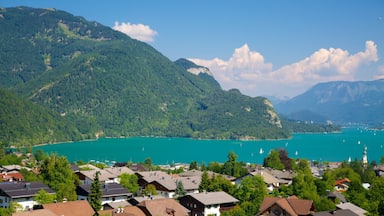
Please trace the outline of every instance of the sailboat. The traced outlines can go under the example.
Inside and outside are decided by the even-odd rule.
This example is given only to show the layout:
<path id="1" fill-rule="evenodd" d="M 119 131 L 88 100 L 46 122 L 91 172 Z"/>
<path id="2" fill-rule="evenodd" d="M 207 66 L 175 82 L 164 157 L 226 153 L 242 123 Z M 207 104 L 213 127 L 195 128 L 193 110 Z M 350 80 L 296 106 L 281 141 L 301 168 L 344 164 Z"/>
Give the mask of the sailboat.
<path id="1" fill-rule="evenodd" d="M 349 157 L 348 162 L 349 163 L 351 163 L 351 157 Z"/>
<path id="2" fill-rule="evenodd" d="M 261 147 L 259 153 L 262 154 L 264 153 L 263 149 Z"/>

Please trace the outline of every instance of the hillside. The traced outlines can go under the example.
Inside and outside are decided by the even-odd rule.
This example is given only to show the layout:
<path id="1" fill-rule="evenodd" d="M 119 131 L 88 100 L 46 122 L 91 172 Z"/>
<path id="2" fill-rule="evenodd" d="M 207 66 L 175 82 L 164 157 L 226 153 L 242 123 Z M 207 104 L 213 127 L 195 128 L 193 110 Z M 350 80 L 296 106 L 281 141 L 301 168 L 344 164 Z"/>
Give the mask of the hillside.
<path id="1" fill-rule="evenodd" d="M 76 17 L 66 12 L 53 9 L 36 9 L 24 7 L 0 9 L 0 79 L 0 87 L 13 91 L 22 97 L 53 111 L 74 123 L 80 132 L 89 138 L 104 136 L 171 136 L 205 138 L 222 138 L 226 139 L 242 137 L 265 138 L 280 138 L 289 136 L 287 130 L 277 123 L 279 118 L 265 98 L 253 98 L 238 94 L 238 98 L 232 96 L 232 92 L 223 91 L 210 74 L 188 72 L 186 66 L 191 64 L 186 61 L 182 64 L 171 61 L 149 45 L 131 38 L 96 22 L 90 22 L 81 17 Z M 248 111 L 244 111 L 244 107 L 255 107 Z M 225 113 L 237 113 L 230 117 Z"/>
<path id="2" fill-rule="evenodd" d="M 22 144 L 27 145 L 65 141 L 72 140 L 79 140 L 82 138 L 79 132 L 71 122 L 67 122 L 60 116 L 55 113 L 21 98 L 17 96 L 9 91 L 0 88 L 0 144 L 4 144 L 9 146 Z"/>
<path id="3" fill-rule="evenodd" d="M 343 124 L 353 123 L 373 125 L 383 124 L 384 120 L 384 79 L 379 80 L 369 81 L 348 82 L 344 81 L 321 83 L 314 86 L 309 90 L 301 95 L 295 97 L 290 100 L 276 105 L 276 108 L 279 112 L 289 116 L 292 118 L 301 120 L 323 122 L 327 120 Z"/>

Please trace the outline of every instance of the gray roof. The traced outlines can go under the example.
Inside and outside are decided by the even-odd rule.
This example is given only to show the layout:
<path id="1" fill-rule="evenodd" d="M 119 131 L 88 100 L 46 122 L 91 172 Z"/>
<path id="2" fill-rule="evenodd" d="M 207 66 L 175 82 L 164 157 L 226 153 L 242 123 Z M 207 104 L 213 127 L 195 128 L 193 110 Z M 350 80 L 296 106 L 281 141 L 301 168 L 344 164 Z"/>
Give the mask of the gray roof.
<path id="1" fill-rule="evenodd" d="M 116 209 L 120 207 L 132 206 L 129 202 L 125 201 L 121 201 L 117 202 L 111 202 L 104 204 L 104 206 L 106 205 L 112 207 L 110 208 Z"/>
<path id="2" fill-rule="evenodd" d="M 195 194 L 190 194 L 189 196 L 193 197 L 196 200 L 200 202 L 204 205 L 206 206 L 209 205 L 219 204 L 230 203 L 235 203 L 240 201 L 225 192 L 221 191 L 218 192 L 206 192 Z"/>
<path id="3" fill-rule="evenodd" d="M 31 197 L 35 196 L 42 189 L 51 194 L 55 194 L 55 192 L 50 188 L 48 186 L 41 182 L 8 182 L 4 183 L 0 183 L 0 190 L 1 194 L 12 198 Z"/>
<path id="4" fill-rule="evenodd" d="M 349 202 L 345 203 L 342 203 L 337 205 L 336 204 L 337 208 L 342 209 L 348 209 L 352 211 L 356 214 L 360 216 L 366 216 L 364 215 L 368 212 L 367 211 Z"/>
<path id="5" fill-rule="evenodd" d="M 326 211 L 318 212 L 314 213 L 314 216 L 358 216 L 358 214 L 357 214 L 352 211 L 348 209 L 338 209 L 340 210 L 330 211 Z"/>
<path id="6" fill-rule="evenodd" d="M 107 183 L 105 184 L 101 184 L 101 187 L 102 197 L 123 196 L 131 196 L 132 194 L 125 188 L 119 184 L 117 183 Z M 90 192 L 91 185 L 85 184 L 79 186 L 78 187 L 77 191 L 78 195 L 88 196 Z"/>

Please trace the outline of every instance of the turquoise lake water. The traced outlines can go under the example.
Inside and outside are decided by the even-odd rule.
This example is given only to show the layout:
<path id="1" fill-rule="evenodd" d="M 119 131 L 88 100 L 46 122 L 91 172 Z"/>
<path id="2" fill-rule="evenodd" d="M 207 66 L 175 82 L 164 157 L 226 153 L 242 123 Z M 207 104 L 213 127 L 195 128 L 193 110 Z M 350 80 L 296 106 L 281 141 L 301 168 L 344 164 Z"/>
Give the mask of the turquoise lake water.
<path id="1" fill-rule="evenodd" d="M 291 139 L 283 140 L 242 141 L 236 140 L 198 140 L 182 138 L 163 138 L 145 137 L 123 138 L 108 138 L 88 141 L 74 142 L 34 147 L 34 151 L 41 149 L 47 153 L 55 153 L 66 156 L 70 162 L 81 160 L 87 162 L 92 160 L 103 162 L 126 162 L 130 161 L 137 162 L 141 162 L 150 157 L 155 164 L 188 163 L 192 161 L 203 162 L 207 164 L 212 161 L 223 162 L 227 161 L 227 155 L 231 151 L 238 155 L 238 161 L 261 164 L 270 150 L 278 148 L 285 148 L 291 158 L 305 158 L 309 160 L 326 161 L 341 161 L 356 158 L 360 160 L 365 146 L 367 146 L 367 152 L 369 163 L 373 160 L 379 162 L 381 157 L 384 156 L 384 131 L 377 131 L 358 128 L 346 128 L 340 133 L 316 134 L 294 134 Z"/>

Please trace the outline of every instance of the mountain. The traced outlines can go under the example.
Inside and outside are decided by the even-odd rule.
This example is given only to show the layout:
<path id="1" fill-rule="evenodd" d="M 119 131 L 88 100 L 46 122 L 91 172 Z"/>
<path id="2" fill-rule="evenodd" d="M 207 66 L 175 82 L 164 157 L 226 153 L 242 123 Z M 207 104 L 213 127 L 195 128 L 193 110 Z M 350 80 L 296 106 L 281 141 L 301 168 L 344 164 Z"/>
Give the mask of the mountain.
<path id="1" fill-rule="evenodd" d="M 0 144 L 17 145 L 21 143 L 25 145 L 39 144 L 81 139 L 81 134 L 71 122 L 68 122 L 58 114 L 40 106 L 32 103 L 29 101 L 19 97 L 11 92 L 0 88 Z"/>
<path id="2" fill-rule="evenodd" d="M 262 97 L 254 98 L 242 95 L 237 90 L 223 91 L 206 68 L 196 65 L 184 59 L 173 62 L 147 44 L 133 39 L 96 22 L 90 22 L 81 17 L 76 17 L 66 12 L 53 9 L 37 9 L 25 7 L 0 8 L 0 87 L 13 91 L 19 96 L 54 112 L 73 123 L 85 138 L 132 136 L 162 136 L 233 139 L 240 138 L 279 138 L 288 137 L 290 133 L 279 123 L 280 119 L 267 99 Z"/>
<path id="3" fill-rule="evenodd" d="M 353 123 L 373 125 L 382 124 L 384 121 L 384 79 L 379 79 L 381 80 L 352 82 L 342 81 L 321 83 L 314 86 L 306 92 L 287 101 L 276 105 L 276 110 L 281 113 L 295 119 L 309 121 L 324 121 L 328 120 L 342 124 Z"/>

